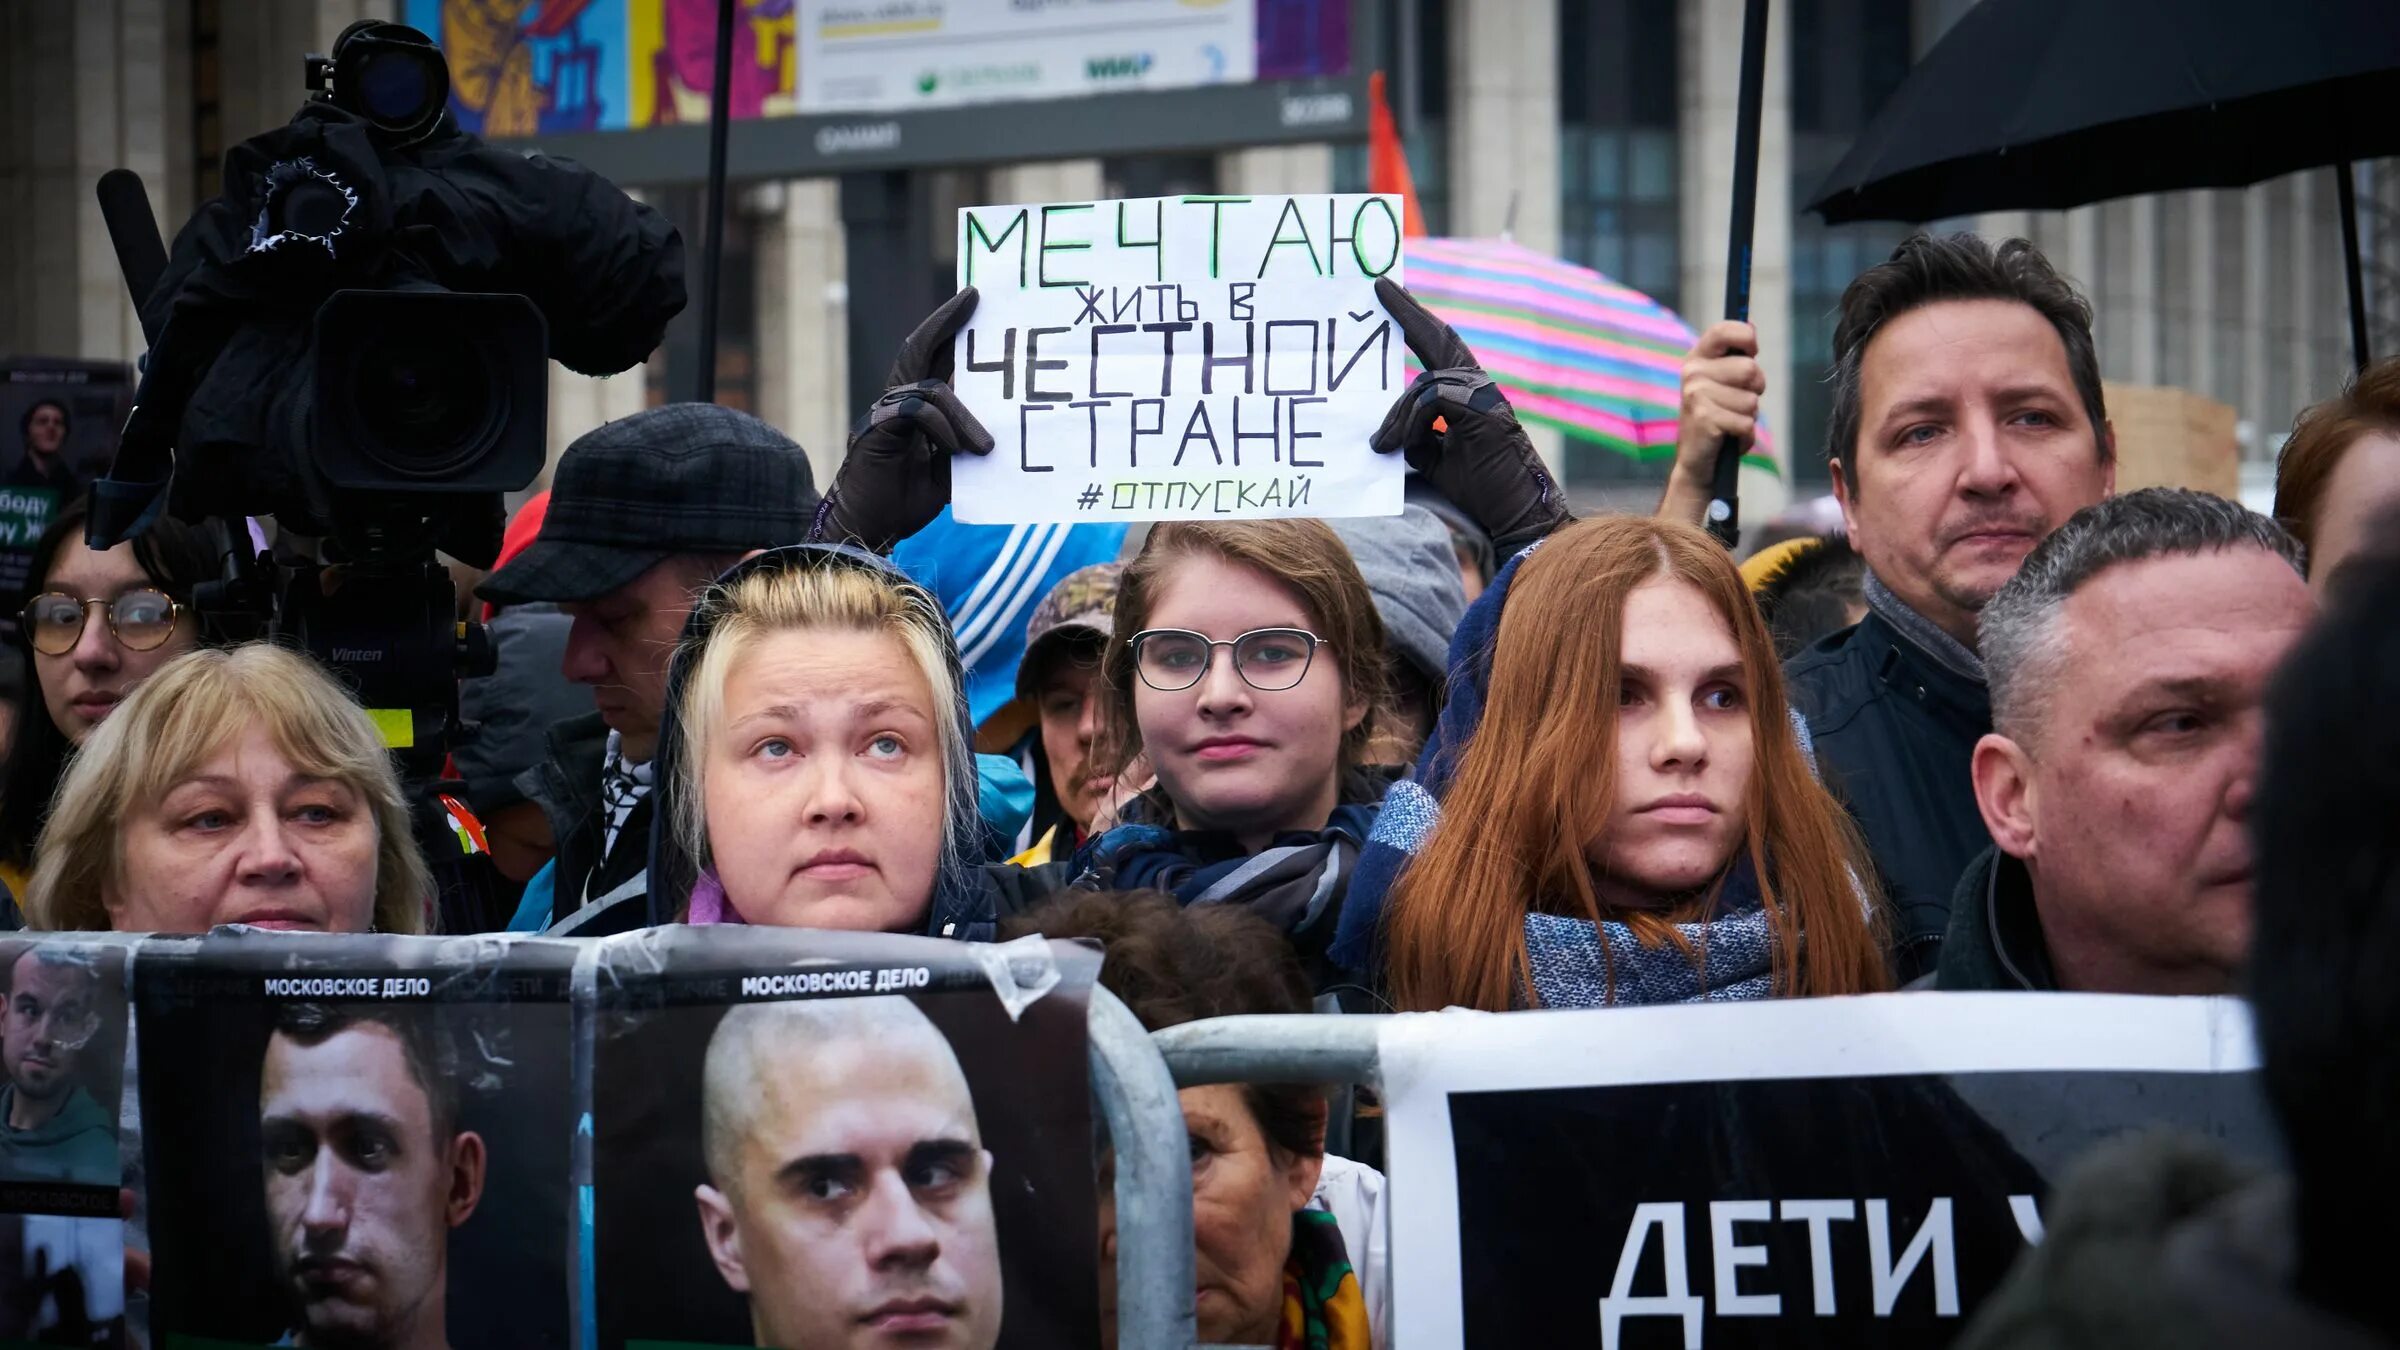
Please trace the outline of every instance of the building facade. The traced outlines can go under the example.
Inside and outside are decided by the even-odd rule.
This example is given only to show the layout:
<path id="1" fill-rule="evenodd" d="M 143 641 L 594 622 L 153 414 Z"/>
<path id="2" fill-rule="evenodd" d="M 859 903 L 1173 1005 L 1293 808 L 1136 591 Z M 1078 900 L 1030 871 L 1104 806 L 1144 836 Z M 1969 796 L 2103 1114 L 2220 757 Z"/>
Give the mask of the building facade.
<path id="1" fill-rule="evenodd" d="M 1385 69 L 1430 228 L 1451 235 L 1499 235 L 1593 266 L 1654 295 L 1700 326 L 1721 311 L 1742 0 L 1351 0 L 1349 67 Z M 91 190 L 99 173 L 122 165 L 142 174 L 167 233 L 212 192 L 224 147 L 281 121 L 301 101 L 300 58 L 361 17 L 398 17 L 398 0 L 0 0 L 0 190 L 17 209 L 0 214 L 0 353 L 129 360 L 143 346 Z M 1158 151 L 1077 159 L 926 166 L 736 183 L 728 216 L 717 394 L 788 429 L 830 479 L 852 414 L 873 396 L 896 338 L 950 289 L 951 218 L 959 204 L 1191 192 L 1361 190 L 1366 158 L 1358 141 L 1208 146 L 1204 134 Z M 2068 212 L 2012 213 L 1938 225 L 2034 239 L 2092 298 L 2107 379 L 2187 389 L 2236 407 L 2245 459 L 2267 466 L 2298 408 L 2335 390 L 2349 370 L 2346 304 L 2331 170 L 2247 188 L 2138 197 Z M 1971 0 L 1781 0 L 1772 11 L 1751 301 L 1770 375 L 1767 416 L 1786 475 L 1745 480 L 1746 518 L 1756 522 L 1786 495 L 1822 492 L 1831 312 L 1845 283 L 1908 232 L 1889 223 L 1828 227 L 1799 208 L 1884 98 Z M 689 388 L 697 352 L 695 302 L 647 369 L 602 381 L 553 372 L 553 451 L 584 429 Z M 2400 350 L 2400 165 L 2360 165 L 2363 234 L 2378 351 Z M 1643 505 L 1666 470 L 1546 434 L 1542 444 L 1582 502 Z M 621 178 L 700 240 L 704 196 L 688 175 L 670 183 Z"/>

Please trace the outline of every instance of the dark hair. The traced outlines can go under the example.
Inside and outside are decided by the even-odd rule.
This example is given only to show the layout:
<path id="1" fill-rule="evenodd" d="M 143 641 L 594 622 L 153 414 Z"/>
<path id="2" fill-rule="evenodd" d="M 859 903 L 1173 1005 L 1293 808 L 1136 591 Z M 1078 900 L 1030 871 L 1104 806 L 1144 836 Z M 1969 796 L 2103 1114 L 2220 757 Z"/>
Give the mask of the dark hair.
<path id="1" fill-rule="evenodd" d="M 30 642 L 14 614 L 5 617 L 9 639 L 23 655 L 28 671 L 16 702 L 14 738 L 4 773 L 0 773 L 0 862 L 29 870 L 51 799 L 73 747 L 48 715 Z M 132 544 L 136 563 L 155 584 L 179 604 L 190 605 L 195 584 L 216 574 L 221 559 L 203 529 L 163 516 Z M 88 512 L 87 499 L 80 494 L 64 503 L 33 547 L 26 575 L 28 592 L 37 593 L 57 555 L 69 539 L 81 539 Z"/>
<path id="2" fill-rule="evenodd" d="M 1834 391 L 1826 450 L 1829 465 L 1852 463 L 1862 428 L 1862 367 L 1864 350 L 1887 322 L 1922 306 L 1949 301 L 2004 300 L 2026 304 L 2050 323 L 2064 346 L 2069 371 L 2088 417 L 2101 463 L 2111 459 L 2099 365 L 2092 333 L 2092 307 L 2030 241 L 2010 238 L 1996 248 L 1977 235 L 1962 232 L 1943 237 L 1915 233 L 1896 247 L 1888 260 L 1857 275 L 1842 294 L 1833 342 L 1833 365 L 1828 377 Z M 1854 471 L 1846 481 L 1853 496 L 1860 488 Z"/>
<path id="3" fill-rule="evenodd" d="M 2400 556 L 2365 558 L 2352 582 L 2285 662 L 2268 695 L 2263 755 L 2250 821 L 2256 850 L 2255 925 L 2248 977 L 2267 1099 L 2287 1138 L 2297 1193 L 2298 1287 L 2303 1296 L 2344 1313 L 2387 1338 L 2400 1336 L 2400 1308 L 2382 1294 L 2381 1248 L 2360 1240 L 2400 1197 L 2400 987 L 2390 976 L 2400 964 L 2400 837 L 2390 827 L 2400 800 L 2400 630 L 2389 617 L 2400 610 Z"/>
<path id="4" fill-rule="evenodd" d="M 57 409 L 67 429 L 71 433 L 73 420 L 71 411 L 66 403 L 56 398 L 42 397 L 27 406 L 20 417 L 20 438 L 29 437 L 31 419 L 35 412 L 44 407 Z"/>
<path id="5" fill-rule="evenodd" d="M 2400 356 L 2378 361 L 2355 375 L 2340 394 L 2302 410 L 2278 457 L 2273 512 L 2277 521 L 2314 553 L 2316 524 L 2331 477 L 2356 441 L 2371 433 L 2400 434 Z"/>
<path id="6" fill-rule="evenodd" d="M 1863 604 L 1864 561 L 1843 535 L 1835 534 L 1798 547 L 1753 591 L 1780 658 L 1788 660 L 1824 637 L 1852 625 L 1852 606 Z"/>
<path id="7" fill-rule="evenodd" d="M 434 1141 L 445 1143 L 457 1132 L 460 1095 L 455 1051 L 437 1023 L 438 1011 L 426 1005 L 395 1003 L 354 1005 L 311 1002 L 290 1002 L 273 1005 L 271 1032 L 309 1047 L 319 1046 L 342 1032 L 377 1026 L 391 1033 L 400 1045 L 409 1074 L 426 1096 Z"/>
<path id="8" fill-rule="evenodd" d="M 1002 923 L 1003 939 L 1037 933 L 1055 939 L 1091 939 L 1104 950 L 1099 982 L 1122 1001 L 1149 1031 L 1219 1016 L 1308 1013 L 1312 1009 L 1310 983 L 1289 943 L 1275 925 L 1237 905 L 1200 905 L 1187 908 L 1160 891 L 1064 892 Z M 1289 1155 L 1316 1156 L 1324 1151 L 1325 1096 L 1314 1086 L 1244 1084 L 1245 1101 L 1271 1145 Z"/>

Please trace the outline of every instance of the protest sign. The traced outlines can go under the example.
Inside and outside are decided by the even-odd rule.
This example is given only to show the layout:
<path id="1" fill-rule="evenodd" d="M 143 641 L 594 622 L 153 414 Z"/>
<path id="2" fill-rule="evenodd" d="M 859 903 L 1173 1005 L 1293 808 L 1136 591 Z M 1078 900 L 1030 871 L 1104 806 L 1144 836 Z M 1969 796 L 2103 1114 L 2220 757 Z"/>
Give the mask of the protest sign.
<path id="1" fill-rule="evenodd" d="M 729 1346 L 805 1346 L 863 1341 L 1024 1350 L 1099 1344 L 1097 1211 L 1086 1024 L 1098 953 L 1034 939 L 999 946 L 900 936 L 752 927 L 666 927 L 608 939 L 598 950 L 592 1066 L 593 1301 L 599 1350 L 705 1350 Z"/>
<path id="2" fill-rule="evenodd" d="M 153 1259 L 151 1344 L 212 1349 L 283 1344 L 408 1345 L 446 1342 L 460 1350 L 562 1350 L 570 1344 L 571 1181 L 576 1129 L 570 984 L 576 946 L 538 939 L 336 936 L 240 931 L 198 939 L 150 939 L 135 960 L 147 1227 Z"/>
<path id="3" fill-rule="evenodd" d="M 127 1046 L 126 944 L 68 939 L 0 941 L 0 991 L 6 991 L 6 1012 L 0 1015 L 0 1058 L 5 1060 L 6 1084 L 0 1087 L 0 1345 L 53 1344 L 114 1347 L 124 1343 L 125 1316 L 119 1127 Z"/>
<path id="4" fill-rule="evenodd" d="M 2046 995 L 1895 994 L 1867 998 L 1397 1019 L 1381 1040 L 1392 1190 L 1395 1348 L 1540 1345 L 1551 1348 L 1947 1345 L 2041 1227 L 2046 1191 L 2088 1146 L 2127 1130 L 2165 1126 L 2197 1134 L 2255 1162 L 2275 1156 L 2245 1011 L 2234 1001 Z"/>
<path id="5" fill-rule="evenodd" d="M 1403 460 L 1371 451 L 1369 438 L 1406 384 L 1404 339 L 1373 293 L 1378 276 L 1403 281 L 1400 205 L 1390 196 L 1341 194 L 1179 197 L 962 208 L 958 219 L 958 284 L 979 290 L 977 311 L 955 340 L 953 387 L 997 442 L 988 455 L 961 454 L 953 463 L 953 511 L 962 523 L 1007 523 L 1387 515 L 1401 511 Z"/>

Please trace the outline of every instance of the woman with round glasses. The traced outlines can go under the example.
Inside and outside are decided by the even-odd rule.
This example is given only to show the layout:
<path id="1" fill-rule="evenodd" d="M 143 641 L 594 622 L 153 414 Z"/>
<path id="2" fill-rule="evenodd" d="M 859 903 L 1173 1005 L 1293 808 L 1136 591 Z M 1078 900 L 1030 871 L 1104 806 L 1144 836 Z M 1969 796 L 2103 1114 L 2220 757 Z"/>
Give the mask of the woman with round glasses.
<path id="1" fill-rule="evenodd" d="M 218 560 L 200 529 L 163 517 L 138 539 L 100 553 L 85 546 L 86 503 L 79 497 L 63 507 L 36 543 L 28 574 L 32 596 L 18 613 L 17 634 L 33 671 L 16 716 L 14 742 L 0 787 L 0 879 L 18 899 L 24 895 L 34 852 L 55 788 L 73 751 L 145 679 L 170 660 L 198 645 L 198 628 L 190 609 L 192 586 L 216 572 Z"/>
<path id="2" fill-rule="evenodd" d="M 1335 974 L 1323 960 L 1351 869 L 1389 779 L 1362 762 L 1387 690 L 1384 634 L 1369 589 L 1341 539 L 1321 521 L 1296 519 L 1229 523 L 1174 523 L 1157 526 L 1124 574 L 1103 669 L 1110 723 L 1095 762 L 1121 765 L 1143 756 L 1156 774 L 1156 786 L 1123 808 L 1120 825 L 1087 844 L 1074 863 L 1080 889 L 1163 889 L 1184 903 L 1241 903 L 1279 923 L 1322 985 Z"/>

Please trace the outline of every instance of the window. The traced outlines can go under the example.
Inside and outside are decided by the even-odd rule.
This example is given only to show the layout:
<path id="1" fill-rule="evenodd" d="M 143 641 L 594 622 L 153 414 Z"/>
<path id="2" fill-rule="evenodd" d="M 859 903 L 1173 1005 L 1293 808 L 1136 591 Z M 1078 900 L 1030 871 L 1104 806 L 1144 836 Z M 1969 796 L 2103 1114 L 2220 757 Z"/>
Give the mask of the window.
<path id="1" fill-rule="evenodd" d="M 1377 6 L 1376 43 L 1366 68 L 1386 72 L 1387 94 L 1401 137 L 1421 212 L 1428 232 L 1439 237 L 1448 232 L 1447 135 L 1447 0 L 1359 0 Z M 1334 152 L 1333 191 L 1362 192 L 1369 190 L 1368 152 L 1364 141 L 1338 146 Z"/>
<path id="2" fill-rule="evenodd" d="M 1883 260 L 1914 227 L 1878 221 L 1830 227 L 1805 207 L 1869 121 L 1901 83 L 1914 58 L 1910 0 L 1789 0 L 1792 188 L 1790 405 L 1789 425 L 1769 429 L 1789 466 L 1795 496 L 1829 487 L 1824 440 L 1831 407 L 1830 373 L 1833 331 L 1841 293 L 1858 273 Z"/>
<path id="3" fill-rule="evenodd" d="M 1599 271 L 1673 308 L 1679 307 L 1681 222 L 1677 76 L 1680 42 L 1675 0 L 1560 0 L 1559 17 L 1561 252 L 1566 259 Z M 1664 480 L 1666 460 L 1642 465 L 1611 448 L 1570 435 L 1565 446 L 1566 481 L 1591 486 Z"/>

